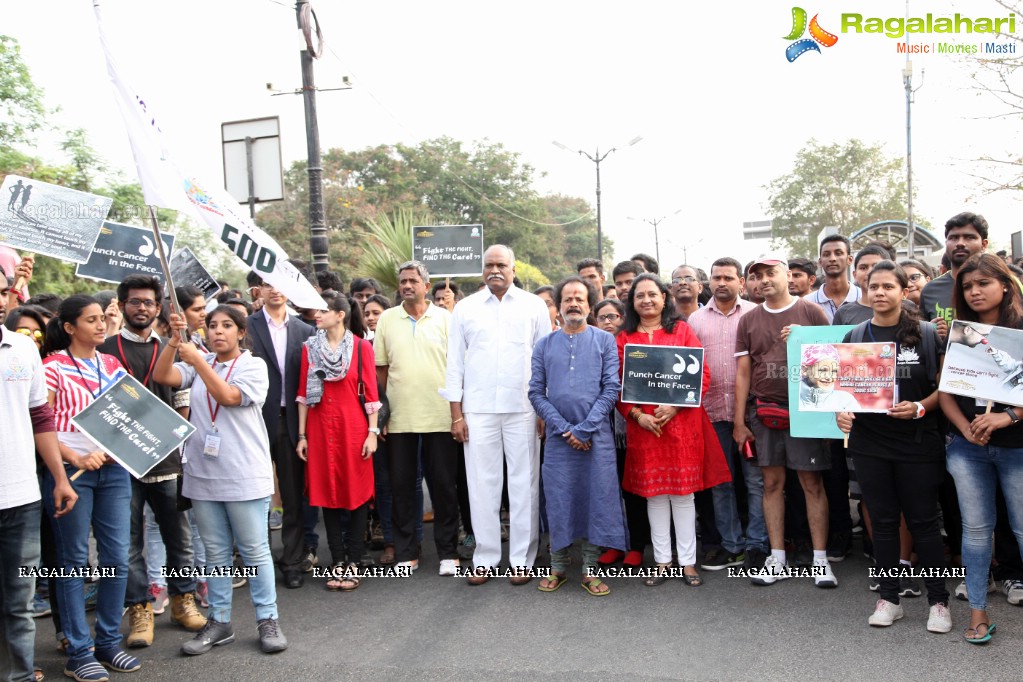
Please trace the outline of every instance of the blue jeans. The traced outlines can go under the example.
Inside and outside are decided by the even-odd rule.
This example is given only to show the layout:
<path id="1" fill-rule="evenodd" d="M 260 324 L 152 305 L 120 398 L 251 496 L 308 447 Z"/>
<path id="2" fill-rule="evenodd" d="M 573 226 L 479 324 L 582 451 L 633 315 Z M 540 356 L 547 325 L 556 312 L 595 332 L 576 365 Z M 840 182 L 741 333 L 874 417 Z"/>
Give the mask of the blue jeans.
<path id="1" fill-rule="evenodd" d="M 207 565 L 212 569 L 230 570 L 233 565 L 233 547 L 237 546 L 244 565 L 255 569 L 255 575 L 248 576 L 248 585 L 257 620 L 278 617 L 277 611 L 274 566 L 268 542 L 268 516 L 270 501 L 269 496 L 260 499 L 228 502 L 193 500 L 193 513 L 206 547 Z M 209 617 L 226 624 L 231 621 L 232 579 L 230 575 L 208 577 Z"/>
<path id="2" fill-rule="evenodd" d="M 38 568 L 40 560 L 40 517 L 41 503 L 37 502 L 0 510 L 0 617 L 0 679 L 18 682 L 35 680 L 33 672 L 35 632 L 32 604 L 35 581 L 33 577 L 19 577 L 19 567 Z"/>
<path id="3" fill-rule="evenodd" d="M 972 609 L 985 610 L 987 605 L 987 589 L 992 550 L 992 536 L 996 518 L 996 486 L 1000 485 L 1004 495 L 1010 524 L 1018 543 L 1023 547 L 1023 448 L 1010 448 L 974 445 L 958 434 L 947 446 L 947 467 L 955 481 L 963 525 L 963 537 L 962 556 L 970 605 Z"/>
<path id="4" fill-rule="evenodd" d="M 713 422 L 713 427 L 726 458 L 733 481 L 739 476 L 741 461 L 741 474 L 746 484 L 748 509 L 748 521 L 745 538 L 743 536 L 734 490 L 734 484 L 730 482 L 716 486 L 712 490 L 716 523 L 722 538 L 722 546 L 732 554 L 737 554 L 744 549 L 758 549 L 764 552 L 768 551 L 769 543 L 763 511 L 763 476 L 759 466 L 752 460 L 747 459 L 738 452 L 737 446 L 732 437 L 733 429 L 733 422 Z"/>
<path id="5" fill-rule="evenodd" d="M 114 570 L 114 577 L 101 576 L 99 583 L 94 640 L 91 636 L 85 613 L 83 577 L 66 577 L 57 579 L 57 588 L 60 594 L 61 617 L 64 634 L 69 642 L 67 652 L 70 660 L 92 655 L 91 649 L 121 648 L 120 626 L 127 583 L 130 528 L 129 519 L 132 492 L 129 473 L 118 464 L 107 464 L 97 470 L 84 472 L 72 485 L 80 497 L 71 512 L 59 518 L 52 518 L 55 512 L 53 501 L 54 478 L 45 472 L 42 495 L 47 513 L 51 518 L 56 545 L 58 568 L 81 570 L 89 567 L 88 552 L 90 524 L 97 543 L 99 568 Z M 69 478 L 76 470 L 72 467 L 66 466 Z"/>
<path id="6" fill-rule="evenodd" d="M 145 508 L 145 552 L 147 576 L 148 583 L 157 585 L 166 588 L 167 584 L 166 578 L 161 575 L 161 567 L 166 565 L 167 559 L 167 552 L 160 533 L 160 528 L 148 503 Z M 202 567 L 206 565 L 206 557 L 205 550 L 191 511 L 184 512 L 189 523 L 195 566 Z M 198 578 L 197 583 L 205 583 L 205 578 Z"/>

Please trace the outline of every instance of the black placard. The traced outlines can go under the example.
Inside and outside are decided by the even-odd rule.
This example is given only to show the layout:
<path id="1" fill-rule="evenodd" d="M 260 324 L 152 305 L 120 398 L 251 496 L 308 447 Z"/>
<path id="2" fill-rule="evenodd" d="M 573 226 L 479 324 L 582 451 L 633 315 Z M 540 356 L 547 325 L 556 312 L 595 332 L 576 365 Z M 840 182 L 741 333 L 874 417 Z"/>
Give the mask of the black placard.
<path id="1" fill-rule="evenodd" d="M 171 273 L 175 287 L 188 286 L 196 286 L 207 300 L 211 299 L 219 293 L 221 287 L 213 276 L 195 256 L 187 246 L 174 252 L 170 262 Z"/>
<path id="2" fill-rule="evenodd" d="M 624 354 L 622 401 L 626 403 L 669 405 L 684 407 L 700 407 L 703 372 L 704 348 L 699 348 L 634 344 L 626 344 Z"/>
<path id="3" fill-rule="evenodd" d="M 452 277 L 481 276 L 483 271 L 483 254 L 484 250 L 482 225 L 456 225 L 422 226 L 413 227 L 413 258 L 425 264 L 431 277 Z"/>
<path id="4" fill-rule="evenodd" d="M 120 283 L 126 276 L 138 274 L 155 276 L 164 279 L 159 257 L 151 229 L 141 228 L 107 221 L 103 225 L 89 261 L 76 267 L 76 275 L 101 281 Z M 161 233 L 165 254 L 171 254 L 175 235 Z"/>

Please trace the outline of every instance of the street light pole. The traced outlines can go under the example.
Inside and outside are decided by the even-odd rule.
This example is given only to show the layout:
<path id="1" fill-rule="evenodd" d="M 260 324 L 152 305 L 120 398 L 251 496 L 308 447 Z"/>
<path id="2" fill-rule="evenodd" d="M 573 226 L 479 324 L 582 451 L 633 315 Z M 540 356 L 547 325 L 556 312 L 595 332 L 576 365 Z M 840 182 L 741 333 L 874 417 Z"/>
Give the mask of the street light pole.
<path id="1" fill-rule="evenodd" d="M 597 146 L 594 156 L 583 150 L 575 150 L 578 154 L 584 156 L 596 165 L 596 210 L 597 232 L 597 259 L 602 262 L 602 225 L 601 202 L 600 169 L 600 163 L 606 159 L 609 155 L 618 149 L 613 147 L 601 155 Z M 558 141 L 554 141 L 553 144 L 558 147 L 567 151 L 574 151 Z M 629 141 L 628 146 L 633 146 L 643 139 L 640 135 Z"/>
<path id="2" fill-rule="evenodd" d="M 310 237 L 310 246 L 313 267 L 317 272 L 328 269 L 328 255 L 329 251 L 323 199 L 322 171 L 316 102 L 316 91 L 313 69 L 313 60 L 319 58 L 323 47 L 323 39 L 314 13 L 308 0 L 297 0 L 296 5 L 296 14 L 299 28 L 302 33 L 306 46 L 301 52 L 302 84 L 307 142 Z M 314 50 L 312 38 L 314 24 L 318 42 Z"/>
<path id="3" fill-rule="evenodd" d="M 662 216 L 658 218 L 649 219 L 641 218 L 627 217 L 628 220 L 640 220 L 653 226 L 655 241 L 655 251 L 657 262 L 661 263 L 659 248 L 659 243 L 658 228 L 659 224 L 672 217 L 681 213 L 682 209 L 679 209 L 669 215 Z M 683 248 L 685 254 L 685 246 Z"/>
<path id="4" fill-rule="evenodd" d="M 915 244 L 915 229 L 913 221 L 913 197 L 912 174 L 911 131 L 911 107 L 915 91 L 922 87 L 924 70 L 921 70 L 921 83 L 915 90 L 912 85 L 913 70 L 908 51 L 909 39 L 907 34 L 906 42 L 907 48 L 907 57 L 902 73 L 906 96 L 906 142 L 907 190 L 907 206 L 908 210 L 907 225 L 907 258 L 914 258 Z M 908 16 L 908 0 L 907 1 L 907 18 Z"/>

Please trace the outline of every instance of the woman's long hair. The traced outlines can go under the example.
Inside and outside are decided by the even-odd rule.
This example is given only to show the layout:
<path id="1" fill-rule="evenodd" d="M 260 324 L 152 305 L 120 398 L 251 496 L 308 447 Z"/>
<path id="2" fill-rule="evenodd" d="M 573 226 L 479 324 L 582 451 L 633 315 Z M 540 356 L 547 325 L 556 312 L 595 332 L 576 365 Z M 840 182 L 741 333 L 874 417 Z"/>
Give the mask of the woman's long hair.
<path id="1" fill-rule="evenodd" d="M 71 344 L 71 338 L 64 328 L 65 324 L 75 325 L 85 308 L 91 305 L 100 305 L 99 301 L 91 296 L 81 294 L 77 294 L 64 299 L 59 306 L 57 315 L 46 324 L 44 344 L 42 351 L 44 357 L 59 351 L 67 350 Z"/>
<path id="2" fill-rule="evenodd" d="M 895 333 L 896 340 L 900 345 L 916 347 L 920 343 L 922 336 L 920 325 L 921 319 L 917 313 L 903 301 L 901 305 L 900 314 Z M 875 264 L 868 275 L 867 283 L 869 288 L 870 279 L 879 271 L 891 272 L 895 277 L 904 291 L 909 285 L 908 275 L 901 266 L 890 260 L 883 260 Z"/>
<path id="3" fill-rule="evenodd" d="M 956 316 L 959 320 L 979 322 L 979 315 L 970 308 L 967 302 L 963 288 L 963 280 L 967 274 L 978 271 L 983 275 L 996 279 L 1002 284 L 1005 291 L 1000 305 L 997 326 L 1019 329 L 1023 326 L 1023 295 L 1020 290 L 1020 285 L 1002 259 L 994 254 L 980 253 L 972 256 L 962 265 L 955 279 L 953 298 Z"/>
<path id="4" fill-rule="evenodd" d="M 345 294 L 338 292 L 327 291 L 322 293 L 321 296 L 327 304 L 327 309 L 336 312 L 344 313 L 343 325 L 355 335 L 365 339 L 366 332 L 361 307 Z"/>
<path id="5" fill-rule="evenodd" d="M 664 297 L 664 306 L 661 316 L 661 324 L 666 333 L 673 333 L 675 325 L 680 319 L 674 307 L 673 299 L 666 286 L 656 274 L 644 273 L 635 278 L 630 288 L 626 307 L 624 324 L 622 329 L 628 333 L 636 332 L 640 323 L 640 317 L 635 308 L 634 295 L 638 284 L 645 281 L 654 282 Z"/>

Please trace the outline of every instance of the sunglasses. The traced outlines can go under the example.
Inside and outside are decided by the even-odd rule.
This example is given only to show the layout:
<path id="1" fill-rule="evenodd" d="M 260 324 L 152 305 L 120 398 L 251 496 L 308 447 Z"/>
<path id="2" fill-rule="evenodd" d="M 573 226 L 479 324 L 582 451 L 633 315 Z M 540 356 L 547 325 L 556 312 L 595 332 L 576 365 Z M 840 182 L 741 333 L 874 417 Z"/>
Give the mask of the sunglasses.
<path id="1" fill-rule="evenodd" d="M 28 328 L 22 327 L 15 329 L 16 333 L 24 335 L 33 339 L 37 343 L 43 343 L 44 339 L 44 333 L 40 330 L 32 330 Z"/>

